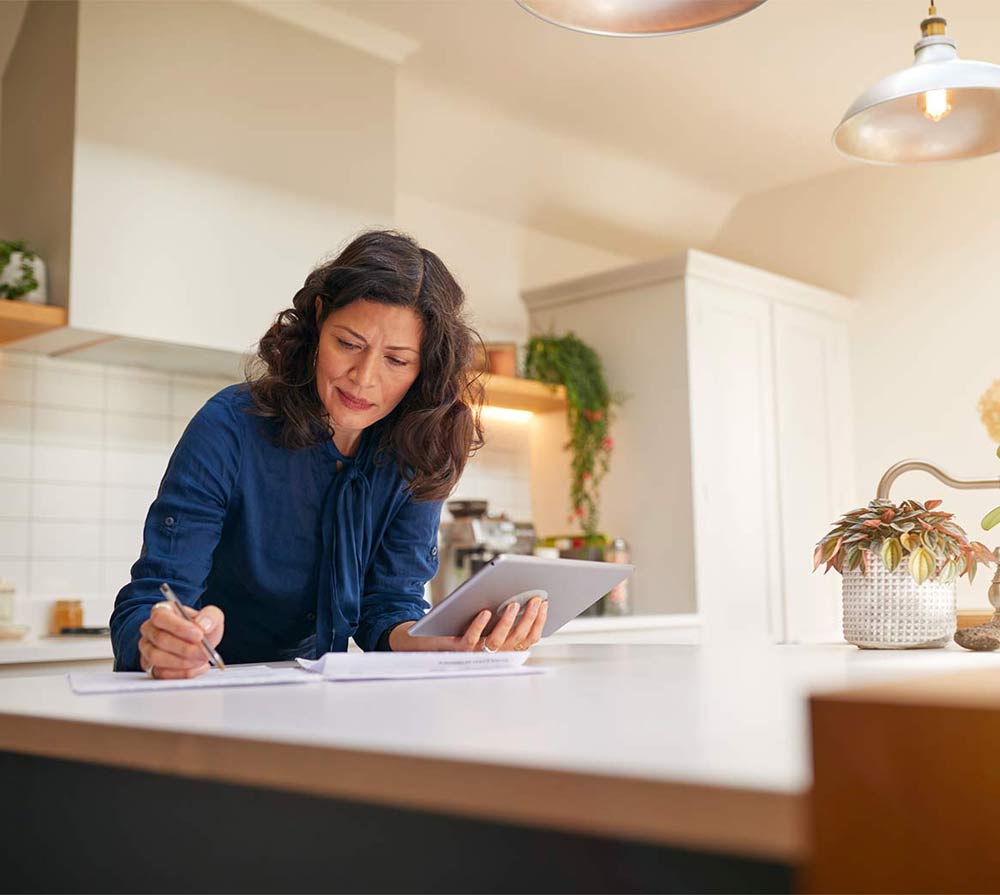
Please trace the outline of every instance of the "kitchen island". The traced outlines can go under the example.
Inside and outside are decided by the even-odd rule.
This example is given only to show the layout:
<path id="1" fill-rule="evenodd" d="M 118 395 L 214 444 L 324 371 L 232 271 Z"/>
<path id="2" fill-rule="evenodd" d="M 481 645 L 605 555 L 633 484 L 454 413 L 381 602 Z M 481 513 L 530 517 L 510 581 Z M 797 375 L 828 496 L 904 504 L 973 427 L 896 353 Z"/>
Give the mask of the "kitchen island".
<path id="1" fill-rule="evenodd" d="M 536 647 L 529 662 L 547 667 L 547 674 L 523 677 L 339 684 L 323 682 L 273 687 L 76 696 L 62 676 L 0 679 L 0 764 L 3 768 L 2 830 L 8 853 L 20 856 L 4 888 L 142 889 L 144 867 L 152 888 L 225 890 L 600 891 L 789 891 L 809 849 L 808 795 L 811 785 L 808 695 L 969 668 L 1000 667 L 1000 656 L 958 650 L 862 651 L 847 645 L 550 645 Z M 161 831 L 183 846 L 185 873 L 177 876 Z"/>

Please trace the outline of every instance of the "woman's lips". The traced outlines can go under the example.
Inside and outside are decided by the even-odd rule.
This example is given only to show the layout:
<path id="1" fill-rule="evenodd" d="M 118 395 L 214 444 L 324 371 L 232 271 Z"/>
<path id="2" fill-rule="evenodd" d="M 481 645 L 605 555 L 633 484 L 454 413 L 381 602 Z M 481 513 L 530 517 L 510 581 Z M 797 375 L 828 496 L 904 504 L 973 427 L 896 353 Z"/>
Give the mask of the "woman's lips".
<path id="1" fill-rule="evenodd" d="M 362 399 L 356 399 L 337 387 L 336 389 L 342 401 L 348 408 L 356 410 L 366 410 L 373 406 L 372 403 Z"/>

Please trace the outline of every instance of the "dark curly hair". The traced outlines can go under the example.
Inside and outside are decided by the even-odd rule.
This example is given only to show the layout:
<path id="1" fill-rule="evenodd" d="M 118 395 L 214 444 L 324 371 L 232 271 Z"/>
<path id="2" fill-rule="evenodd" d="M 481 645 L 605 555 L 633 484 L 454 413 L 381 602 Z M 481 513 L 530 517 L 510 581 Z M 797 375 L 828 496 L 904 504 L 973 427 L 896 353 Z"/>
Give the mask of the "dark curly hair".
<path id="1" fill-rule="evenodd" d="M 380 459 L 390 456 L 397 464 L 414 499 L 441 500 L 453 490 L 468 460 L 484 443 L 480 413 L 485 392 L 473 364 L 478 336 L 463 317 L 464 293 L 440 258 L 405 234 L 390 230 L 373 230 L 358 235 L 335 258 L 312 270 L 286 310 L 281 311 L 260 341 L 257 355 L 248 366 L 247 378 L 257 414 L 276 421 L 278 443 L 293 450 L 308 447 L 329 438 L 333 429 L 316 388 L 313 360 L 322 324 L 331 312 L 360 299 L 413 309 L 423 323 L 420 373 L 398 405 L 379 425 L 382 429 L 378 449 Z M 316 297 L 323 303 L 318 321 L 316 311 Z"/>

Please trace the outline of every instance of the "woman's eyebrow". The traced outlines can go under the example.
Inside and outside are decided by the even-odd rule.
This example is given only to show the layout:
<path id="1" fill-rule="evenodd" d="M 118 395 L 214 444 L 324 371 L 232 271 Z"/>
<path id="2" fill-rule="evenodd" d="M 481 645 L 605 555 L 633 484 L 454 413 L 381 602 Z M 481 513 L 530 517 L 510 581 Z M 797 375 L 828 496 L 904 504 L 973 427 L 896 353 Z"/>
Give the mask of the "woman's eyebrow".
<path id="1" fill-rule="evenodd" d="M 367 344 L 368 340 L 361 334 L 351 328 L 341 324 L 334 324 L 335 327 L 345 330 L 361 341 Z M 407 346 L 386 346 L 386 350 L 397 351 L 409 351 L 415 353 L 419 353 L 417 350 Z"/>

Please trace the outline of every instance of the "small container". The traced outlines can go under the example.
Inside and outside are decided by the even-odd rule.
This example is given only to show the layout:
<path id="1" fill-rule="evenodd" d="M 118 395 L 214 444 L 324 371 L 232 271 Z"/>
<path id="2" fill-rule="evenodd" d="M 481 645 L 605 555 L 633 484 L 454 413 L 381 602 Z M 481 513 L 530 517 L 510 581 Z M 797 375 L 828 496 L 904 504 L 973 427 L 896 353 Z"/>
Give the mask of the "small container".
<path id="1" fill-rule="evenodd" d="M 628 588 L 628 581 L 626 580 L 615 586 L 602 598 L 603 610 L 603 615 L 610 616 L 629 615 L 631 611 Z M 605 561 L 613 563 L 630 563 L 630 550 L 628 542 L 622 538 L 616 538 L 609 545 L 605 554 Z"/>
<path id="2" fill-rule="evenodd" d="M 14 606 L 15 588 L 12 583 L 0 578 L 0 626 L 13 624 L 14 616 Z"/>
<path id="3" fill-rule="evenodd" d="M 50 634 L 54 636 L 61 634 L 63 628 L 74 628 L 83 627 L 83 608 L 81 600 L 57 600 L 54 604 L 51 617 Z"/>
<path id="4" fill-rule="evenodd" d="M 513 343 L 489 343 L 485 346 L 487 358 L 488 373 L 510 377 L 517 377 L 517 345 Z"/>

